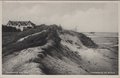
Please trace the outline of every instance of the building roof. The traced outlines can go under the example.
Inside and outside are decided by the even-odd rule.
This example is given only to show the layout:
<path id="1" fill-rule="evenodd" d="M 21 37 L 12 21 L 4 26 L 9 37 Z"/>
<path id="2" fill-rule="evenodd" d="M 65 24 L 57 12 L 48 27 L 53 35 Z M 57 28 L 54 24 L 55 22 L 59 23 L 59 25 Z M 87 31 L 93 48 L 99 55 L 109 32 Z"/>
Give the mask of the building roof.
<path id="1" fill-rule="evenodd" d="M 29 24 L 29 23 L 34 26 L 36 25 L 30 21 L 9 21 L 7 25 L 11 25 L 18 26 L 16 25 L 24 26 Z"/>

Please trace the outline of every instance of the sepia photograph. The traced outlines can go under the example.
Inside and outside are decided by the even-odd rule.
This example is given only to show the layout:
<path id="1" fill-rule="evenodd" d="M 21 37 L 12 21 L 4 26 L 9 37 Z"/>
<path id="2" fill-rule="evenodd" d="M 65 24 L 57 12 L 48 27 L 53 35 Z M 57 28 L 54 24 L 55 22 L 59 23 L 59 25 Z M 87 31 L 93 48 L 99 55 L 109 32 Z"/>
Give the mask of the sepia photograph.
<path id="1" fill-rule="evenodd" d="M 33 1 L 3 1 L 2 4 L 2 75 L 117 75 L 119 74 L 118 69 L 119 69 L 118 65 L 119 61 L 119 50 L 118 52 L 119 45 L 118 38 L 119 40 L 118 33 L 118 3 L 113 1 L 109 2 L 85 2 L 75 1 L 71 2 L 67 1 L 66 2 L 62 1 L 41 2 Z"/>

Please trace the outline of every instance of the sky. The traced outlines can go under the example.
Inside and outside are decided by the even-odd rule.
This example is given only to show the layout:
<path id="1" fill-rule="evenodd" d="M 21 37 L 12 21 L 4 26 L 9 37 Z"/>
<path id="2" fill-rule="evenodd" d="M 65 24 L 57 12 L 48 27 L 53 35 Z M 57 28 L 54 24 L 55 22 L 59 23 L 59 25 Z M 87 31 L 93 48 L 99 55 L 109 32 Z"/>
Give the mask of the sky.
<path id="1" fill-rule="evenodd" d="M 72 2 L 43 2 L 39 2 L 31 1 L 33 2 L 23 1 L 11 1 L 7 2 L 3 2 L 2 13 L 2 18 L 3 24 L 8 24 L 6 23 L 10 20 L 15 21 L 29 21 L 29 20 L 38 25 L 41 24 L 48 24 L 46 25 L 55 24 L 60 25 L 64 28 L 66 29 L 75 30 L 79 32 L 117 32 L 118 30 L 118 7 L 117 3 L 111 2 L 76 2 L 78 1 Z"/>

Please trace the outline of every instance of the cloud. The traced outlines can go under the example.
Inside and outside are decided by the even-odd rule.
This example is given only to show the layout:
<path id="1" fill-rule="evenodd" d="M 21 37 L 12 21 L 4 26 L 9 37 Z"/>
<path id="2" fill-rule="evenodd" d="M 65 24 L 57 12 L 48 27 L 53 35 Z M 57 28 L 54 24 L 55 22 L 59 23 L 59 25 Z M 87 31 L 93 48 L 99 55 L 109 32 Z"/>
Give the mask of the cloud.
<path id="1" fill-rule="evenodd" d="M 48 24 L 60 24 L 66 29 L 70 29 L 74 30 L 77 26 L 77 31 L 82 32 L 89 32 L 93 31 L 98 32 L 117 32 L 118 26 L 118 16 L 117 7 L 115 3 L 107 3 L 103 5 L 97 4 L 84 4 L 80 5 L 78 2 L 76 5 L 71 3 L 63 4 L 57 4 L 51 3 L 53 4 L 48 3 L 46 4 L 39 4 L 29 5 L 22 4 L 16 5 L 17 4 L 11 5 L 5 5 L 3 16 L 3 21 L 14 20 L 30 20 L 36 23 L 37 24 L 43 24 L 41 23 Z M 17 9 L 14 7 L 15 5 L 17 8 Z"/>
<path id="2" fill-rule="evenodd" d="M 41 18 L 41 20 L 39 20 L 43 23 L 50 24 L 61 24 L 64 28 L 69 29 L 75 29 L 76 26 L 77 28 L 77 30 L 81 32 L 82 30 L 82 32 L 85 31 L 89 31 L 89 32 L 91 31 L 100 32 L 104 31 L 102 32 L 113 32 L 117 31 L 118 28 L 117 29 L 118 24 L 117 26 L 118 21 L 117 23 L 118 19 L 117 21 L 117 15 L 111 14 L 113 12 L 100 9 L 96 9 L 92 8 L 86 11 L 76 11 L 76 12 L 72 14 L 58 15 L 54 15 L 48 18 L 48 17 Z"/>

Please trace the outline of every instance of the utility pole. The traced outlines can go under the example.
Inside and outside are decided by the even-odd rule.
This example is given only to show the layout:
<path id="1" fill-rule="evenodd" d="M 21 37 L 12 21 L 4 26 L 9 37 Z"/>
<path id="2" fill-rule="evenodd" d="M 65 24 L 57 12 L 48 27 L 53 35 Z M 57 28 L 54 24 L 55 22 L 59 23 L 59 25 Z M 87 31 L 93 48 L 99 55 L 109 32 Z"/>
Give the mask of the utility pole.
<path id="1" fill-rule="evenodd" d="M 75 31 L 77 31 L 77 27 L 79 26 L 75 26 Z"/>

